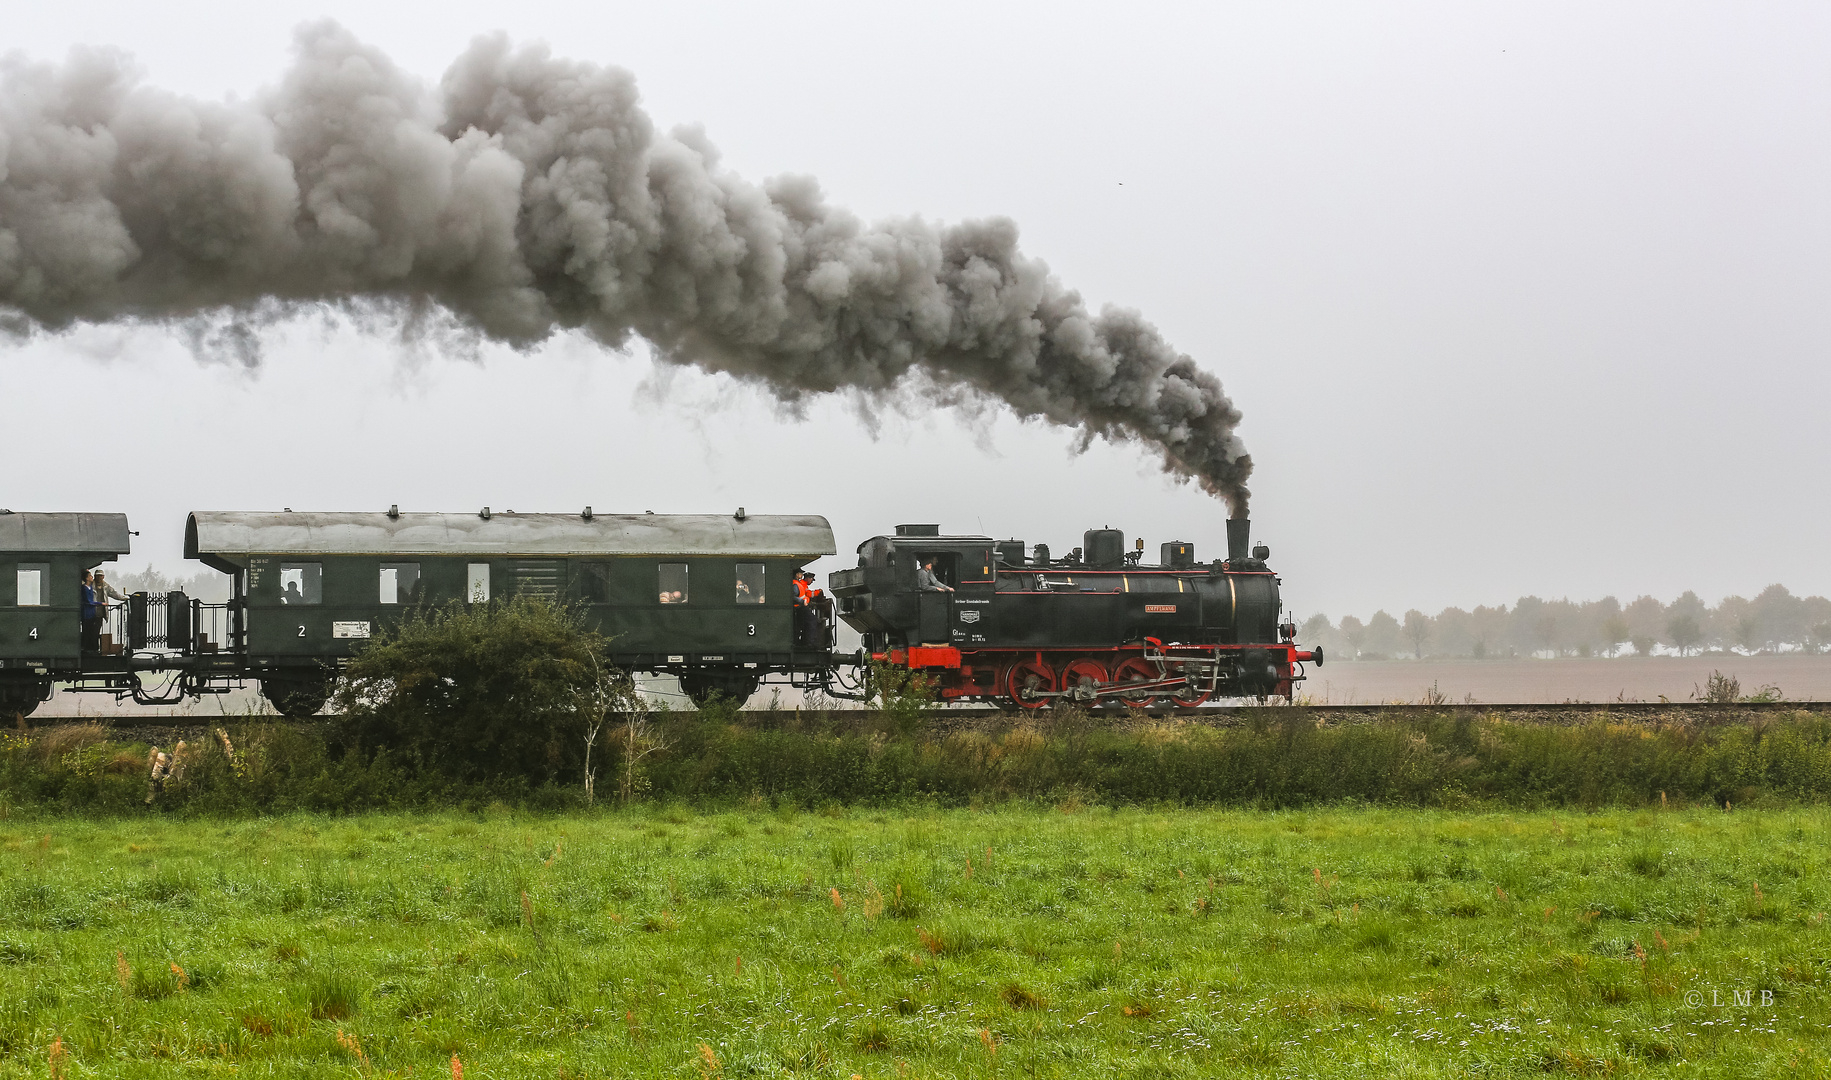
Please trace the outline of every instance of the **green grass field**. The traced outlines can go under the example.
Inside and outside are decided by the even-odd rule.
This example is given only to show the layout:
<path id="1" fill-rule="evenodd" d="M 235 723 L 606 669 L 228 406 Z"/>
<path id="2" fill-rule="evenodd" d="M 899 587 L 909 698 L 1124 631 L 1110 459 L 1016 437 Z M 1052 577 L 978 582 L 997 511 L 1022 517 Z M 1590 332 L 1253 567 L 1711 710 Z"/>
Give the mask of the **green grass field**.
<path id="1" fill-rule="evenodd" d="M 677 1076 L 1105 1076 L 1826 1075 L 1831 929 L 1824 924 L 1827 810 L 1480 813 L 1377 809 L 1286 812 L 1109 810 L 1070 804 L 993 810 L 734 811 L 699 815 L 660 807 L 564 817 L 509 813 L 0 823 L 0 1076 L 450 1076 L 455 1054 L 466 1078 Z"/>

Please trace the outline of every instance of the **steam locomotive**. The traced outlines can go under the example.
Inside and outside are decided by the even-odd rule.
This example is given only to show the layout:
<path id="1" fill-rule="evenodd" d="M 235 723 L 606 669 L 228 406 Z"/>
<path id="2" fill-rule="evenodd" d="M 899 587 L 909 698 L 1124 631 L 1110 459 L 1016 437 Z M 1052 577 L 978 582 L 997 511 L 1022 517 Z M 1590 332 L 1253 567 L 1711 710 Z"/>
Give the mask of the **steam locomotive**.
<path id="1" fill-rule="evenodd" d="M 1007 701 L 1025 710 L 1061 702 L 1147 707 L 1162 702 L 1192 708 L 1214 697 L 1288 697 L 1306 662 L 1323 663 L 1322 649 L 1298 649 L 1294 623 L 1281 620 L 1280 581 L 1267 567 L 1268 547 L 1249 547 L 1249 521 L 1241 518 L 1228 521 L 1228 558 L 1198 565 L 1191 542 L 1162 543 L 1157 564 L 1144 564 L 1144 543 L 1128 552 L 1121 530 L 1097 529 L 1084 533 L 1084 546 L 1055 559 L 1047 545 L 943 534 L 936 525 L 903 525 L 859 545 L 859 566 L 828 575 L 841 619 L 861 633 L 873 660 L 932 678 L 942 700 Z"/>
<path id="2" fill-rule="evenodd" d="M 475 514 L 196 512 L 186 520 L 185 555 L 230 576 L 230 599 L 209 604 L 180 592 L 138 593 L 110 612 L 84 648 L 80 573 L 130 553 L 130 534 L 124 514 L 0 513 L 0 715 L 29 715 L 57 687 L 165 705 L 254 683 L 281 713 L 305 717 L 323 708 L 338 667 L 373 637 L 424 607 L 525 595 L 567 603 L 611 642 L 611 661 L 627 670 L 674 675 L 698 704 L 720 694 L 743 701 L 767 680 L 855 699 L 870 695 L 867 660 L 933 676 L 943 700 L 1009 700 L 1028 710 L 1055 702 L 1197 705 L 1213 696 L 1288 695 L 1305 661 L 1322 662 L 1321 651 L 1297 649 L 1262 547 L 1247 553 L 1247 522 L 1229 522 L 1229 558 L 1200 566 L 1189 543 L 1165 543 L 1160 564 L 1146 567 L 1117 530 L 1090 530 L 1083 548 L 1053 559 L 1045 545 L 941 534 L 937 526 L 908 525 L 860 545 L 858 567 L 829 575 L 831 597 L 802 598 L 792 583 L 806 564 L 837 551 L 828 521 L 818 516 L 763 515 L 549 514 L 493 513 L 487 507 Z M 833 651 L 836 613 L 864 636 L 866 648 L 850 655 Z M 922 589 L 921 565 L 932 565 L 934 588 Z"/>

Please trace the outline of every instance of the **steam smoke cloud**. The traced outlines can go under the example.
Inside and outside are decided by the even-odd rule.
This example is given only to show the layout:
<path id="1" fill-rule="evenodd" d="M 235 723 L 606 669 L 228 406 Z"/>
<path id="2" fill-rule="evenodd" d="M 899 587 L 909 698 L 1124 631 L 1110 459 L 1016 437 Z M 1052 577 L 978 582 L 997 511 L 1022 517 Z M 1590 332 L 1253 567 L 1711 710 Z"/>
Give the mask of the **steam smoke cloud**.
<path id="1" fill-rule="evenodd" d="M 1234 432 L 1240 418 L 1216 377 L 1170 346 L 1136 311 L 1108 308 L 1097 314 L 1018 248 L 1015 224 L 999 218 L 940 227 L 911 218 L 870 225 L 827 203 L 811 178 L 785 177 L 754 186 L 720 167 L 716 150 L 696 131 L 656 132 L 628 71 L 555 58 L 539 44 L 515 48 L 502 35 L 478 39 L 432 90 L 333 22 L 300 28 L 296 63 L 278 86 L 249 103 L 201 103 L 142 85 L 129 60 L 113 52 L 77 51 L 60 67 L 10 58 L 0 65 L 0 322 L 15 335 L 125 319 L 173 324 L 257 363 L 259 326 L 322 304 L 386 314 L 410 326 L 441 309 L 470 332 L 526 348 L 563 329 L 579 329 L 611 347 L 646 338 L 661 358 L 762 383 L 783 399 L 847 389 L 885 397 L 920 381 L 942 398 L 996 398 L 1021 415 L 1079 429 L 1082 439 L 1138 440 L 1160 452 L 1167 472 L 1194 480 L 1244 513 L 1251 462 Z"/>

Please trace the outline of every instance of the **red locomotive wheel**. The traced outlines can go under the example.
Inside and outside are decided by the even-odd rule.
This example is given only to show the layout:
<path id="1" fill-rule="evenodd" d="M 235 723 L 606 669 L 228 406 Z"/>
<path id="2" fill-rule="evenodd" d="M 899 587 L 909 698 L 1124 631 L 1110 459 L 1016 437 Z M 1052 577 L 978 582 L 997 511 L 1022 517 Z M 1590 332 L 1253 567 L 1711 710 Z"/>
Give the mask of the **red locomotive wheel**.
<path id="1" fill-rule="evenodd" d="M 1011 699 L 1018 707 L 1026 709 L 1037 709 L 1049 704 L 1056 699 L 1030 696 L 1036 693 L 1056 690 L 1054 671 L 1047 665 L 1033 660 L 1014 664 L 1007 677 L 1006 690 Z"/>
<path id="2" fill-rule="evenodd" d="M 1146 683 L 1158 681 L 1161 677 L 1155 664 L 1140 657 L 1133 657 L 1120 663 L 1114 671 L 1112 681 L 1122 686 L 1132 683 Z M 1158 696 L 1152 692 L 1130 693 L 1121 692 L 1120 701 L 1128 706 L 1144 708 L 1156 702 Z"/>
<path id="3" fill-rule="evenodd" d="M 1208 691 L 1197 683 L 1201 676 L 1195 675 L 1189 675 L 1190 682 L 1182 688 L 1172 693 L 1170 699 L 1176 706 L 1190 708 L 1198 706 L 1207 700 L 1209 696 Z"/>
<path id="4" fill-rule="evenodd" d="M 1080 704 L 1097 703 L 1097 691 L 1109 682 L 1108 673 L 1104 665 L 1096 661 L 1083 659 L 1070 662 L 1063 671 L 1061 689 L 1070 692 L 1082 689 L 1088 692 L 1086 700 L 1070 698 Z"/>

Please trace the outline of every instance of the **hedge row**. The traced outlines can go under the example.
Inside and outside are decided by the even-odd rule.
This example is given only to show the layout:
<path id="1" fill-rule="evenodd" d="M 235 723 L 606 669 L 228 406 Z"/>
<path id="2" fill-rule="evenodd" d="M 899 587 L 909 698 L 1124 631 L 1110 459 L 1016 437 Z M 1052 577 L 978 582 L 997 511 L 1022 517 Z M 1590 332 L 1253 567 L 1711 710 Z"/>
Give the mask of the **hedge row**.
<path id="1" fill-rule="evenodd" d="M 1600 719 L 1577 726 L 1546 726 L 1420 713 L 1372 724 L 1320 728 L 1300 709 L 1241 728 L 1189 724 L 1115 728 L 1079 722 L 948 734 L 863 729 L 840 720 L 782 731 L 676 714 L 652 732 L 666 746 L 638 763 L 640 797 L 696 804 L 878 804 L 918 800 L 950 805 L 1013 799 L 1105 803 L 1288 807 L 1347 801 L 1400 806 L 1592 807 L 1657 803 L 1759 805 L 1818 803 L 1831 798 L 1831 717 L 1788 712 L 1749 726 L 1650 728 Z M 10 734 L 0 746 L 0 797 L 7 812 L 332 812 L 415 807 L 476 807 L 498 802 L 543 810 L 582 805 L 580 776 L 558 784 L 525 780 L 463 781 L 389 753 L 346 749 L 326 730 L 248 724 L 209 735 L 178 756 L 184 768 L 154 793 L 148 781 L 148 745 L 111 741 L 102 728 L 61 728 L 34 737 Z M 599 802 L 615 801 L 623 764 L 618 740 L 597 744 Z"/>

